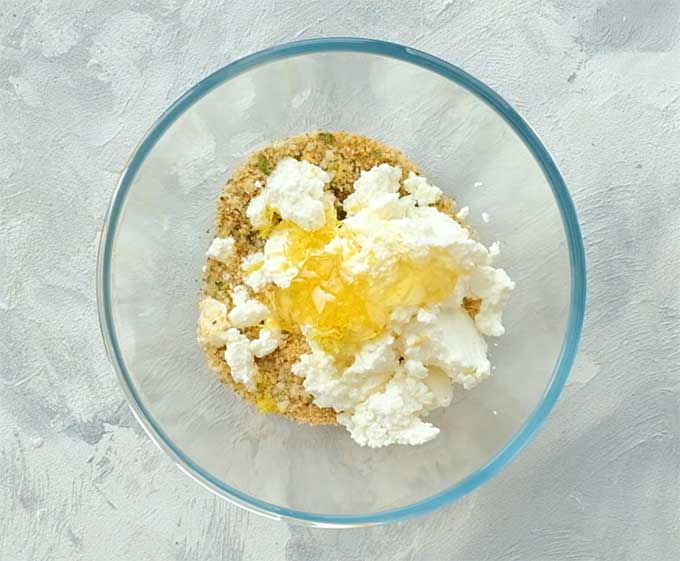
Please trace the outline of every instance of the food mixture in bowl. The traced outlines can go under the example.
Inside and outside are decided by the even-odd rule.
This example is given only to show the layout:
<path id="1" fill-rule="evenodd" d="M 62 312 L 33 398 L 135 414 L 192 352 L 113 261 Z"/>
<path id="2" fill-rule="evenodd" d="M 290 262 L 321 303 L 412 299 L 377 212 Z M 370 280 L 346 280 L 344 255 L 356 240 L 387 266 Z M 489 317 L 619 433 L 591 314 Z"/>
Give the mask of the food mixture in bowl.
<path id="1" fill-rule="evenodd" d="M 210 367 L 239 394 L 264 413 L 278 413 L 296 421 L 311 424 L 342 424 L 360 446 L 380 447 L 395 444 L 421 445 L 437 436 L 439 429 L 424 419 L 432 410 L 450 405 L 455 384 L 469 390 L 491 374 L 485 337 L 504 334 L 501 315 L 514 284 L 504 270 L 491 266 L 499 250 L 497 242 L 488 248 L 479 242 L 465 222 L 467 208 L 458 210 L 454 201 L 420 175 L 417 166 L 398 151 L 370 138 L 345 132 L 314 132 L 285 139 L 253 154 L 233 175 L 219 198 L 215 237 L 207 252 L 204 292 L 199 304 L 198 339 L 206 353 Z"/>

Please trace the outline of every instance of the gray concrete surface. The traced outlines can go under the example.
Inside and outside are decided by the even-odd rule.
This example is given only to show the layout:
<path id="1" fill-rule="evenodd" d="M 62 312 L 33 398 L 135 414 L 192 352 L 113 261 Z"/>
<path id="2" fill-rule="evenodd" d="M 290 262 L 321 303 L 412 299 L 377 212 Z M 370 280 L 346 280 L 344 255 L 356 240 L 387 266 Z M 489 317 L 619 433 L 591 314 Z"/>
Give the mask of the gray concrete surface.
<path id="1" fill-rule="evenodd" d="M 680 3 L 675 0 L 462 0 L 343 2 L 220 0 L 115 0 L 107 2 L 0 0 L 0 560 L 346 560 L 668 560 L 680 558 L 680 293 L 677 288 L 680 251 Z M 534 442 L 497 477 L 465 499 L 431 515 L 394 526 L 347 531 L 311 530 L 263 519 L 223 502 L 187 478 L 145 436 L 130 414 L 103 351 L 97 325 L 94 278 L 98 233 L 117 175 L 137 141 L 165 107 L 193 83 L 233 59 L 275 43 L 326 35 L 372 36 L 412 45 L 454 62 L 493 86 L 527 118 L 554 154 L 575 199 L 587 246 L 590 292 L 582 349 L 571 379 L 555 411 Z"/>

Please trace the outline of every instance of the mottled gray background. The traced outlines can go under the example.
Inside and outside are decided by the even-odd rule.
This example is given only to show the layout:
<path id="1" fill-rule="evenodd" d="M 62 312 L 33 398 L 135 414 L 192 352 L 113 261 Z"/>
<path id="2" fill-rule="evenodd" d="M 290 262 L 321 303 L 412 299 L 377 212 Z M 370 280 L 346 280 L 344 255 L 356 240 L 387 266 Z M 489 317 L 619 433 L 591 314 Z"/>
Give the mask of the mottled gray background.
<path id="1" fill-rule="evenodd" d="M 680 558 L 680 294 L 678 290 L 680 162 L 680 3 L 676 0 L 494 0 L 372 1 L 136 0 L 107 2 L 0 0 L 0 560 L 336 560 L 668 560 Z M 134 146 L 160 113 L 191 84 L 236 58 L 278 42 L 326 35 L 372 36 L 413 45 L 459 65 L 495 88 L 527 118 L 554 154 L 575 199 L 588 253 L 589 303 L 582 349 L 571 379 L 552 417 L 521 456 L 483 488 L 437 513 L 394 526 L 350 531 L 311 530 L 263 519 L 225 503 L 189 480 L 151 443 L 132 418 L 102 349 L 96 317 L 95 268 L 98 234 L 116 177 Z"/>

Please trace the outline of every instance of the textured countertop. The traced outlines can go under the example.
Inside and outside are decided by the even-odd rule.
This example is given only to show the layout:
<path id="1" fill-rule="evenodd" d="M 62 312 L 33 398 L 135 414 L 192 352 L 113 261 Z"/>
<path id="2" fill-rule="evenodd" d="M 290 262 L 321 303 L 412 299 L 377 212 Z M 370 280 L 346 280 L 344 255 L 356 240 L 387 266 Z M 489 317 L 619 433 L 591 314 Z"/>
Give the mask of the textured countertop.
<path id="1" fill-rule="evenodd" d="M 106 2 L 0 0 L 0 561 L 44 560 L 369 560 L 668 560 L 680 558 L 680 218 L 680 4 L 675 0 L 562 0 L 462 0 L 343 2 L 220 0 L 117 0 Z M 589 303 L 580 356 L 556 410 L 531 444 L 500 475 L 459 502 L 430 515 L 389 527 L 337 531 L 304 529 L 254 516 L 217 498 L 182 474 L 150 441 L 131 416 L 102 348 L 96 315 L 95 268 L 98 234 L 116 178 L 135 144 L 164 109 L 188 87 L 217 68 L 241 56 L 276 43 L 327 35 L 371 36 L 412 45 L 449 60 L 491 85 L 521 112 L 552 151 L 575 200 L 584 233 L 588 261 Z"/>

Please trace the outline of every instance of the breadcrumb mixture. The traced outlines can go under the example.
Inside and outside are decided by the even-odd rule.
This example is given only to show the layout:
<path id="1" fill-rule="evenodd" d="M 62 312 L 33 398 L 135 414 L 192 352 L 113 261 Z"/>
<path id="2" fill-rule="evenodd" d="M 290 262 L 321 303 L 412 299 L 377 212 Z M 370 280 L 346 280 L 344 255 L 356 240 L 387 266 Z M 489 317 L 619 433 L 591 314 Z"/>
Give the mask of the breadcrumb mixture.
<path id="1" fill-rule="evenodd" d="M 232 257 L 225 263 L 208 258 L 205 268 L 203 293 L 232 307 L 230 295 L 232 289 L 243 283 L 243 272 L 239 266 L 244 257 L 262 249 L 265 241 L 252 226 L 244 213 L 250 201 L 259 191 L 256 181 L 264 185 L 268 176 L 280 160 L 286 157 L 309 161 L 331 173 L 333 178 L 328 187 L 336 197 L 338 218 L 345 218 L 341 203 L 353 190 L 353 184 L 362 172 L 383 163 L 401 167 L 403 181 L 411 171 L 419 173 L 418 167 L 399 151 L 370 138 L 346 132 L 329 132 L 317 131 L 282 140 L 252 154 L 246 162 L 235 170 L 219 198 L 215 228 L 215 237 L 233 237 L 235 243 Z M 210 367 L 241 396 L 256 406 L 260 412 L 281 414 L 295 421 L 311 424 L 336 424 L 336 417 L 334 409 L 318 407 L 312 403 L 312 398 L 303 388 L 303 379 L 291 373 L 291 366 L 310 349 L 300 332 L 284 332 L 279 347 L 269 355 L 256 359 L 259 375 L 255 391 L 249 391 L 240 383 L 234 380 L 224 359 L 224 347 L 204 345 Z M 456 216 L 455 201 L 444 195 L 435 207 L 462 223 Z M 465 301 L 466 308 L 473 318 L 479 308 L 479 301 Z M 244 329 L 245 334 L 252 339 L 257 337 L 258 327 Z"/>

